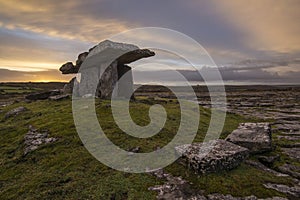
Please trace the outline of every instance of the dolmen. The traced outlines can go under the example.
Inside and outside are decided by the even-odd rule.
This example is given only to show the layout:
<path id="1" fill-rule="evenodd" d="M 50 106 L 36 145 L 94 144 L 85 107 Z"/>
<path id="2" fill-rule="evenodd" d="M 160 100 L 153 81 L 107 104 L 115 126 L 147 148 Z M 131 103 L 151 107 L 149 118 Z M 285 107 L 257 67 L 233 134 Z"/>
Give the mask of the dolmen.
<path id="1" fill-rule="evenodd" d="M 74 65 L 72 62 L 68 62 L 61 66 L 59 70 L 60 70 L 62 74 L 75 74 L 76 76 L 69 83 L 65 85 L 63 90 L 65 94 L 68 93 L 73 93 L 73 96 L 77 96 L 81 97 L 86 96 L 94 96 L 103 99 L 110 99 L 114 90 L 117 91 L 113 94 L 119 97 L 129 97 L 128 95 L 133 93 L 133 85 L 132 68 L 127 65 L 143 58 L 153 57 L 156 54 L 148 49 L 140 49 L 137 45 L 114 42 L 109 40 L 105 40 L 92 48 L 87 52 L 80 53 Z M 119 83 L 121 77 L 123 81 Z"/>

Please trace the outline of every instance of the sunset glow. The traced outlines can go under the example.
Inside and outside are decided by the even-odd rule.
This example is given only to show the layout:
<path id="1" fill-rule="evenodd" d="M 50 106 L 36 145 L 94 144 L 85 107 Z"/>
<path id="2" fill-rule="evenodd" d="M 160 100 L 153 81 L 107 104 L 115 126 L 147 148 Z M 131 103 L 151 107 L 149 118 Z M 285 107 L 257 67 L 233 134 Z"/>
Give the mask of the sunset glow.
<path id="1" fill-rule="evenodd" d="M 188 35 L 196 40 L 209 52 L 219 67 L 244 68 L 251 66 L 252 73 L 260 75 L 261 71 L 268 74 L 266 81 L 275 74 L 287 76 L 280 78 L 289 79 L 290 74 L 299 72 L 300 33 L 299 14 L 300 1 L 280 1 L 275 4 L 272 0 L 254 1 L 247 3 L 239 0 L 221 1 L 214 0 L 210 1 L 187 1 L 171 0 L 147 3 L 135 0 L 129 2 L 125 1 L 91 1 L 85 2 L 76 0 L 64 2 L 53 0 L 39 1 L 35 0 L 27 2 L 15 0 L 7 1 L 0 0 L 0 35 L 1 47 L 0 68 L 1 72 L 0 81 L 7 81 L 6 75 L 10 74 L 11 81 L 20 81 L 17 72 L 26 72 L 21 81 L 35 81 L 44 80 L 44 78 L 38 77 L 32 72 L 47 72 L 47 70 L 56 70 L 67 61 L 75 61 L 78 54 L 87 50 L 103 40 L 121 32 L 135 28 L 148 26 L 170 28 Z M 155 38 L 156 42 L 169 43 L 180 46 L 188 51 L 194 52 L 189 47 L 177 41 L 168 41 L 162 38 Z M 64 81 L 68 79 L 57 73 L 51 73 L 45 80 L 53 80 Z M 259 66 L 253 67 L 256 62 L 274 63 L 274 65 L 262 68 Z M 244 63 L 249 59 L 251 64 L 237 66 L 237 63 Z M 142 37 L 148 37 L 146 32 Z"/>

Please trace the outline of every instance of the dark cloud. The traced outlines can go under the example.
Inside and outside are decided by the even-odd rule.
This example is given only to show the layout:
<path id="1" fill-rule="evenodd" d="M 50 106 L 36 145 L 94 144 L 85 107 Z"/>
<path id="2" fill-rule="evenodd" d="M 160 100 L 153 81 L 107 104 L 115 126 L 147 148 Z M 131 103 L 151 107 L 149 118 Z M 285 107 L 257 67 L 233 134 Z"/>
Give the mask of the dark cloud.
<path id="1" fill-rule="evenodd" d="M 279 83 L 283 83 L 300 84 L 299 79 L 300 75 L 300 71 L 294 72 L 287 71 L 286 73 L 281 74 L 274 72 L 270 72 L 260 68 L 253 68 L 253 67 L 246 69 L 231 69 L 226 67 L 222 67 L 218 69 L 218 70 L 225 84 L 227 83 L 236 82 L 242 83 L 242 82 L 255 84 L 259 83 L 272 84 Z M 167 70 L 162 70 L 158 72 L 156 71 L 149 71 L 145 72 L 141 71 L 134 71 L 134 75 L 135 81 L 139 83 L 156 82 L 160 83 L 165 82 L 176 84 L 181 84 L 175 77 L 174 79 L 173 71 Z M 208 67 L 203 67 L 199 72 L 194 70 L 176 70 L 180 73 L 189 81 L 196 82 L 204 82 L 204 78 L 200 75 L 205 74 L 210 77 L 208 81 L 211 82 L 219 81 L 219 79 L 214 78 L 214 74 L 217 73 L 216 70 Z"/>
<path id="2" fill-rule="evenodd" d="M 51 37 L 47 37 L 40 34 L 22 30 L 11 30 L 3 28 L 0 31 L 0 41 L 1 45 L 0 50 L 0 58 L 4 58 L 8 60 L 16 60 L 48 62 L 61 62 L 67 60 L 74 59 L 78 52 L 82 51 L 89 48 L 93 43 L 85 43 L 80 41 L 72 40 L 68 40 L 59 38 Z"/>

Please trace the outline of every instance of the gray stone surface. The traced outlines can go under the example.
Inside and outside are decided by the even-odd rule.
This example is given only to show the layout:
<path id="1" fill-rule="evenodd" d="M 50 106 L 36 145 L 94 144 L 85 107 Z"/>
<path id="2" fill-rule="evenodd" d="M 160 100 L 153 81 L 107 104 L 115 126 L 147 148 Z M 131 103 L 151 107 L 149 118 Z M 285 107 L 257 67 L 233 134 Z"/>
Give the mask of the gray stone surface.
<path id="1" fill-rule="evenodd" d="M 201 191 L 197 191 L 193 189 L 192 188 L 188 182 L 180 177 L 176 177 L 171 175 L 172 174 L 167 173 L 162 170 L 157 170 L 157 171 L 150 173 L 155 176 L 159 179 L 161 179 L 165 181 L 165 183 L 161 185 L 158 185 L 151 187 L 148 188 L 149 190 L 158 192 L 157 199 L 161 200 L 166 199 L 176 199 L 180 200 L 187 199 L 185 200 L 194 199 L 204 200 L 208 199 L 204 196 L 203 196 Z"/>
<path id="2" fill-rule="evenodd" d="M 217 193 L 206 195 L 204 195 L 204 191 L 200 190 L 193 189 L 189 182 L 179 177 L 172 176 L 171 174 L 167 173 L 162 170 L 157 170 L 157 171 L 150 173 L 159 179 L 165 181 L 164 184 L 151 187 L 148 188 L 149 190 L 157 192 L 158 194 L 156 198 L 160 200 L 216 200 L 288 200 L 285 198 L 279 197 L 275 197 L 263 199 L 257 198 L 257 197 L 253 195 L 245 197 L 233 197 L 232 195 L 228 194 L 221 194 Z"/>
<path id="3" fill-rule="evenodd" d="M 253 160 L 246 160 L 245 162 L 246 164 L 254 167 L 260 170 L 273 174 L 276 176 L 281 177 L 288 177 L 289 175 L 284 173 L 280 173 L 272 169 L 271 169 L 264 165 L 259 162 L 257 162 Z"/>
<path id="4" fill-rule="evenodd" d="M 74 83 L 77 82 L 76 77 L 72 78 L 69 82 L 70 83 L 65 84 L 63 89 L 62 92 L 64 94 L 72 94 L 73 92 Z M 77 92 L 76 93 L 77 95 Z"/>
<path id="5" fill-rule="evenodd" d="M 273 156 L 259 156 L 257 157 L 260 162 L 265 165 L 269 167 L 272 167 L 274 163 L 275 162 L 279 160 L 280 160 L 280 155 L 277 155 Z"/>
<path id="6" fill-rule="evenodd" d="M 79 68 L 78 66 L 74 66 L 72 62 L 68 62 L 64 64 L 60 67 L 59 71 L 60 70 L 62 73 L 63 74 L 73 74 L 78 72 Z"/>
<path id="7" fill-rule="evenodd" d="M 18 107 L 6 113 L 4 118 L 7 119 L 11 117 L 12 117 L 16 116 L 25 111 L 27 111 L 27 108 L 23 107 Z"/>
<path id="8" fill-rule="evenodd" d="M 208 195 L 207 199 L 210 200 L 288 200 L 285 198 L 279 197 L 275 197 L 264 199 L 257 198 L 257 197 L 253 195 L 246 197 L 234 197 L 230 195 L 216 194 L 212 194 Z"/>
<path id="9" fill-rule="evenodd" d="M 48 131 L 44 131 L 40 132 L 32 126 L 30 124 L 29 129 L 29 130 L 24 137 L 25 148 L 24 151 L 24 155 L 26 155 L 32 151 L 36 150 L 39 146 L 57 141 L 58 140 L 57 138 L 49 137 L 48 136 Z"/>
<path id="10" fill-rule="evenodd" d="M 183 145 L 175 148 L 176 152 L 182 155 L 180 162 L 185 165 L 192 169 L 199 174 L 204 174 L 218 172 L 224 170 L 230 170 L 240 165 L 240 163 L 244 161 L 248 156 L 249 150 L 245 148 L 223 140 L 216 140 L 205 143 L 195 143 L 191 145 Z"/>
<path id="11" fill-rule="evenodd" d="M 291 158 L 296 160 L 296 161 L 300 162 L 300 148 L 281 148 L 282 151 Z"/>
<path id="12" fill-rule="evenodd" d="M 293 165 L 289 164 L 285 164 L 283 165 L 278 167 L 278 170 L 283 173 L 288 174 L 291 176 L 300 180 L 300 167 Z"/>
<path id="13" fill-rule="evenodd" d="M 272 189 L 282 193 L 284 193 L 293 197 L 300 198 L 300 187 L 298 186 L 290 187 L 286 185 L 276 184 L 270 183 L 266 183 L 268 184 L 264 184 L 264 188 L 265 187 L 269 189 Z"/>
<path id="14" fill-rule="evenodd" d="M 70 95 L 68 94 L 64 94 L 62 95 L 58 95 L 49 97 L 49 100 L 56 101 L 58 101 L 70 98 Z"/>
<path id="15" fill-rule="evenodd" d="M 271 127 L 269 123 L 241 123 L 238 128 L 238 129 L 234 130 L 226 139 L 226 140 L 249 149 L 251 153 L 260 153 L 273 150 L 272 149 Z"/>

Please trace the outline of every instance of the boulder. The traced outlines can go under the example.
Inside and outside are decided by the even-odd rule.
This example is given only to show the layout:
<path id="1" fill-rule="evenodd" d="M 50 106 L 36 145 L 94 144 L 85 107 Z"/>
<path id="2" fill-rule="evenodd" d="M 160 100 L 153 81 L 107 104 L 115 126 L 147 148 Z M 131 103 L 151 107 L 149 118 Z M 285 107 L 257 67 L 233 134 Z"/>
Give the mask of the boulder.
<path id="1" fill-rule="evenodd" d="M 296 162 L 300 162 L 300 149 L 299 147 L 297 148 L 281 148 L 282 152 L 288 156 L 292 159 L 298 161 Z"/>
<path id="2" fill-rule="evenodd" d="M 24 155 L 28 154 L 28 153 L 37 149 L 37 148 L 43 144 L 46 144 L 54 142 L 58 140 L 57 138 L 49 137 L 48 136 L 48 131 L 42 131 L 40 132 L 32 126 L 30 124 L 29 129 L 24 138 L 25 147 L 24 151 Z"/>
<path id="3" fill-rule="evenodd" d="M 45 100 L 49 98 L 50 96 L 54 96 L 62 94 L 61 93 L 61 91 L 59 90 L 51 90 L 53 91 L 49 91 L 37 93 L 30 94 L 25 97 L 25 99 L 33 101 L 38 100 Z"/>
<path id="4" fill-rule="evenodd" d="M 180 163 L 185 165 L 192 169 L 199 174 L 204 174 L 218 172 L 224 170 L 230 170 L 238 166 L 247 158 L 249 154 L 249 150 L 245 148 L 223 140 L 211 140 L 213 141 L 202 143 L 196 143 L 189 145 L 184 145 L 176 147 L 175 149 L 177 153 L 181 154 Z"/>
<path id="5" fill-rule="evenodd" d="M 295 165 L 288 164 L 284 164 L 284 165 L 278 167 L 278 171 L 280 171 L 281 172 L 289 175 L 300 180 L 300 167 Z"/>
<path id="6" fill-rule="evenodd" d="M 27 111 L 27 108 L 23 107 L 18 107 L 6 113 L 4 118 L 7 119 L 11 117 L 19 115 L 21 112 Z"/>
<path id="7" fill-rule="evenodd" d="M 245 161 L 245 164 L 249 165 L 258 169 L 272 174 L 279 177 L 285 177 L 289 176 L 289 175 L 282 173 L 281 173 L 270 168 L 269 168 L 263 164 L 259 162 L 249 159 Z"/>
<path id="8" fill-rule="evenodd" d="M 293 199 L 300 198 L 300 187 L 298 186 L 291 187 L 289 186 L 280 184 L 266 183 L 267 184 L 263 184 L 265 188 L 270 189 L 272 189 L 282 193 L 284 193 L 290 196 L 292 200 Z"/>
<path id="9" fill-rule="evenodd" d="M 58 101 L 70 98 L 70 95 L 68 94 L 64 94 L 62 95 L 51 96 L 50 95 L 49 100 L 55 101 Z"/>
<path id="10" fill-rule="evenodd" d="M 271 127 L 269 123 L 241 123 L 238 128 L 238 129 L 234 130 L 226 139 L 228 141 L 241 146 L 249 149 L 251 154 L 252 153 L 260 153 L 270 151 L 272 150 L 272 148 Z"/>

